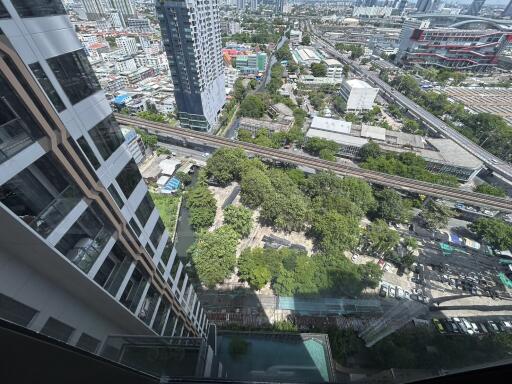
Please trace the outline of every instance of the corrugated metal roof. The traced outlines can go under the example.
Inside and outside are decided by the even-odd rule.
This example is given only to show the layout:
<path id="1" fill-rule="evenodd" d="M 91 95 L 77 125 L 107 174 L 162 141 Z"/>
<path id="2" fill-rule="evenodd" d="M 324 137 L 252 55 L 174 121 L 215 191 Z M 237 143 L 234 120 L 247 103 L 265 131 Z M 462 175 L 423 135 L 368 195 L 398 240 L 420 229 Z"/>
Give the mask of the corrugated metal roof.
<path id="1" fill-rule="evenodd" d="M 312 120 L 311 124 L 311 128 L 324 131 L 340 133 L 349 134 L 351 130 L 352 123 L 343 120 L 339 120 L 315 116 Z"/>

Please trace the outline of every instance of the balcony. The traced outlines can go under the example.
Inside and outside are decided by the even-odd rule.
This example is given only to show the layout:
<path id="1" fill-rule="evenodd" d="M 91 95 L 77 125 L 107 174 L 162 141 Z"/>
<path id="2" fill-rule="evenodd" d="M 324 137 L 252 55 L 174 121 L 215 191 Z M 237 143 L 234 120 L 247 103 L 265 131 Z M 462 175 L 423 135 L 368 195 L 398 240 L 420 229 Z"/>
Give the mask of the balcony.
<path id="1" fill-rule="evenodd" d="M 47 206 L 32 220 L 28 221 L 31 228 L 32 228 L 42 236 L 46 238 L 64 218 L 76 205 L 82 198 L 82 194 L 76 185 L 72 184 L 66 188 Z"/>
<path id="2" fill-rule="evenodd" d="M 0 163 L 4 162 L 34 142 L 34 140 L 20 118 L 16 118 L 0 125 Z"/>
<path id="3" fill-rule="evenodd" d="M 99 256 L 113 233 L 113 231 L 104 227 L 98 233 L 94 239 L 86 237 L 79 240 L 71 250 L 67 252 L 66 257 L 83 271 L 83 272 L 88 273 L 92 266 Z"/>

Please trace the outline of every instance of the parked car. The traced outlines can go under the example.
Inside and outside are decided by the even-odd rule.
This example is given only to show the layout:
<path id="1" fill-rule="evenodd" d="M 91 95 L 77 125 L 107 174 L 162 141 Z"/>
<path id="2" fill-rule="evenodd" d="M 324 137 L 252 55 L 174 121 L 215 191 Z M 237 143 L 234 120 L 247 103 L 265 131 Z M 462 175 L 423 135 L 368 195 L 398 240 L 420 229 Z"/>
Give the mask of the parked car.
<path id="1" fill-rule="evenodd" d="M 387 296 L 388 288 L 387 286 L 383 285 L 382 285 L 379 292 L 379 296 L 384 297 L 386 297 Z"/>
<path id="2" fill-rule="evenodd" d="M 388 293 L 389 297 L 395 297 L 396 293 L 395 287 L 391 286 L 389 287 L 389 291 Z"/>
<path id="3" fill-rule="evenodd" d="M 402 288 L 401 287 L 397 287 L 396 290 L 396 297 L 399 299 L 403 299 L 404 297 L 404 292 Z"/>
<path id="4" fill-rule="evenodd" d="M 404 291 L 404 298 L 408 300 L 410 300 L 410 298 L 411 294 L 407 291 Z"/>
<path id="5" fill-rule="evenodd" d="M 488 321 L 487 323 L 489 326 L 491 332 L 495 332 L 496 333 L 500 332 L 500 331 L 495 322 L 493 321 Z"/>
<path id="6" fill-rule="evenodd" d="M 433 323 L 437 330 L 441 333 L 445 333 L 445 329 L 441 323 L 438 319 L 432 319 Z"/>

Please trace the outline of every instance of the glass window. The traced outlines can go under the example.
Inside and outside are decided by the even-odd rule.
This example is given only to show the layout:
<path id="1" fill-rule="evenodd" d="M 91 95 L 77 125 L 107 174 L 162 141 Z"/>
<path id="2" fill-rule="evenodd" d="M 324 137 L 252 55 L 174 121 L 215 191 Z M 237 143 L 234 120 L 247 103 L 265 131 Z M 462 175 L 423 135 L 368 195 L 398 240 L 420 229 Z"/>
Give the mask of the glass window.
<path id="1" fill-rule="evenodd" d="M 29 66 L 37 80 L 56 109 L 59 113 L 60 112 L 66 109 L 66 108 L 57 92 L 41 66 L 38 62 L 36 62 L 29 65 Z"/>
<path id="2" fill-rule="evenodd" d="M 151 285 L 144 300 L 140 311 L 138 317 L 147 324 L 149 325 L 151 320 L 157 303 L 160 296 L 159 292 L 155 288 Z"/>
<path id="3" fill-rule="evenodd" d="M 7 320 L 19 325 L 27 327 L 30 323 L 38 311 L 7 296 L 0 294 L 0 318 Z"/>
<path id="4" fill-rule="evenodd" d="M 94 353 L 96 352 L 99 346 L 100 342 L 101 341 L 85 333 L 82 333 L 76 345 L 76 347 L 80 348 L 89 352 Z"/>
<path id="5" fill-rule="evenodd" d="M 66 11 L 61 1 L 62 0 L 10 0 L 18 13 L 20 17 L 36 17 L 58 15 L 65 15 Z"/>
<path id="6" fill-rule="evenodd" d="M 120 208 L 122 208 L 124 206 L 124 202 L 121 197 L 117 191 L 117 190 L 113 184 L 111 184 L 108 188 L 108 190 L 111 195 L 118 206 Z"/>
<path id="7" fill-rule="evenodd" d="M 138 225 L 134 219 L 135 218 L 131 218 L 129 222 L 130 225 L 138 237 L 139 236 L 141 235 L 141 229 L 139 225 Z"/>
<path id="8" fill-rule="evenodd" d="M 93 203 L 79 218 L 56 245 L 57 249 L 84 272 L 88 272 L 113 234 L 113 230 L 109 222 L 100 210 L 97 204 Z"/>
<path id="9" fill-rule="evenodd" d="M 0 0 L 0 19 L 5 18 L 9 18 L 10 16 L 9 14 L 1 2 Z"/>
<path id="10" fill-rule="evenodd" d="M 74 329 L 66 324 L 59 321 L 51 317 L 50 317 L 40 332 L 40 333 L 51 337 L 64 342 L 68 341 L 74 331 Z"/>
<path id="11" fill-rule="evenodd" d="M 125 288 L 120 300 L 122 304 L 132 312 L 136 312 L 135 311 L 141 298 L 146 285 L 147 279 L 138 267 L 136 267 L 133 272 Z"/>
<path id="12" fill-rule="evenodd" d="M 141 175 L 135 162 L 132 158 L 125 167 L 121 171 L 116 178 L 116 180 L 126 198 L 129 198 L 131 194 L 141 180 Z"/>
<path id="13" fill-rule="evenodd" d="M 88 61 L 85 50 L 80 50 L 64 54 L 47 60 L 50 67 L 54 73 L 60 84 L 72 104 L 75 104 L 89 96 L 100 90 L 100 85 Z"/>
<path id="14" fill-rule="evenodd" d="M 161 334 L 162 330 L 163 330 L 164 324 L 170 305 L 166 299 L 162 298 L 156 314 L 155 319 L 153 323 L 153 329 L 157 334 Z M 169 317 L 171 318 L 171 314 Z"/>
<path id="15" fill-rule="evenodd" d="M 155 248 L 156 249 L 157 249 L 165 229 L 165 227 L 161 219 L 158 219 L 157 223 L 156 223 L 150 236 L 150 239 Z"/>
<path id="16" fill-rule="evenodd" d="M 161 261 L 166 267 L 170 258 L 173 248 L 173 243 L 170 237 L 167 240 L 166 244 L 161 256 Z"/>
<path id="17" fill-rule="evenodd" d="M 43 134 L 38 125 L 32 117 L 22 100 L 4 76 L 0 73 L 0 163 L 10 158 L 31 144 L 36 140 L 43 136 Z"/>
<path id="18" fill-rule="evenodd" d="M 136 215 L 140 222 L 142 226 L 145 226 L 149 218 L 155 207 L 153 202 L 149 194 L 145 194 L 147 195 L 143 198 L 136 211 Z"/>
<path id="19" fill-rule="evenodd" d="M 98 169 L 100 166 L 100 164 L 92 149 L 89 145 L 85 138 L 82 135 L 81 137 L 77 139 L 77 142 L 80 147 L 80 148 L 94 168 L 94 169 Z"/>
<path id="20" fill-rule="evenodd" d="M 46 154 L 0 187 L 0 201 L 42 236 L 47 237 L 69 212 L 82 198 L 81 192 L 54 158 L 52 154 Z"/>
<path id="21" fill-rule="evenodd" d="M 107 160 L 112 154 L 124 141 L 121 131 L 116 121 L 113 116 L 109 116 L 88 131 L 94 143 L 98 149 L 104 160 Z"/>
<path id="22" fill-rule="evenodd" d="M 110 293 L 115 296 L 121 285 L 132 262 L 132 259 L 124 247 L 120 242 L 116 242 L 113 248 L 96 274 L 93 280 Z"/>
<path id="23" fill-rule="evenodd" d="M 166 336 L 173 336 L 173 332 L 176 324 L 177 318 L 176 314 L 173 311 L 172 306 L 168 317 L 167 323 L 166 323 L 163 335 Z"/>

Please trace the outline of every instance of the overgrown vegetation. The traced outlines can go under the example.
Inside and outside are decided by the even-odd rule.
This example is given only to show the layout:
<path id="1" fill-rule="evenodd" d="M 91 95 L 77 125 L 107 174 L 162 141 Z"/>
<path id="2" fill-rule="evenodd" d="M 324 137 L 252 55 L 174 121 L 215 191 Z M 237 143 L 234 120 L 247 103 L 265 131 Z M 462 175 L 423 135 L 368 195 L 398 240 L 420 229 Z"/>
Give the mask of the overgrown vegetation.
<path id="1" fill-rule="evenodd" d="M 151 193 L 152 199 L 160 214 L 160 216 L 165 226 L 171 237 L 172 237 L 175 231 L 175 227 L 177 218 L 179 211 L 179 206 L 181 199 L 181 194 L 167 194 Z"/>

